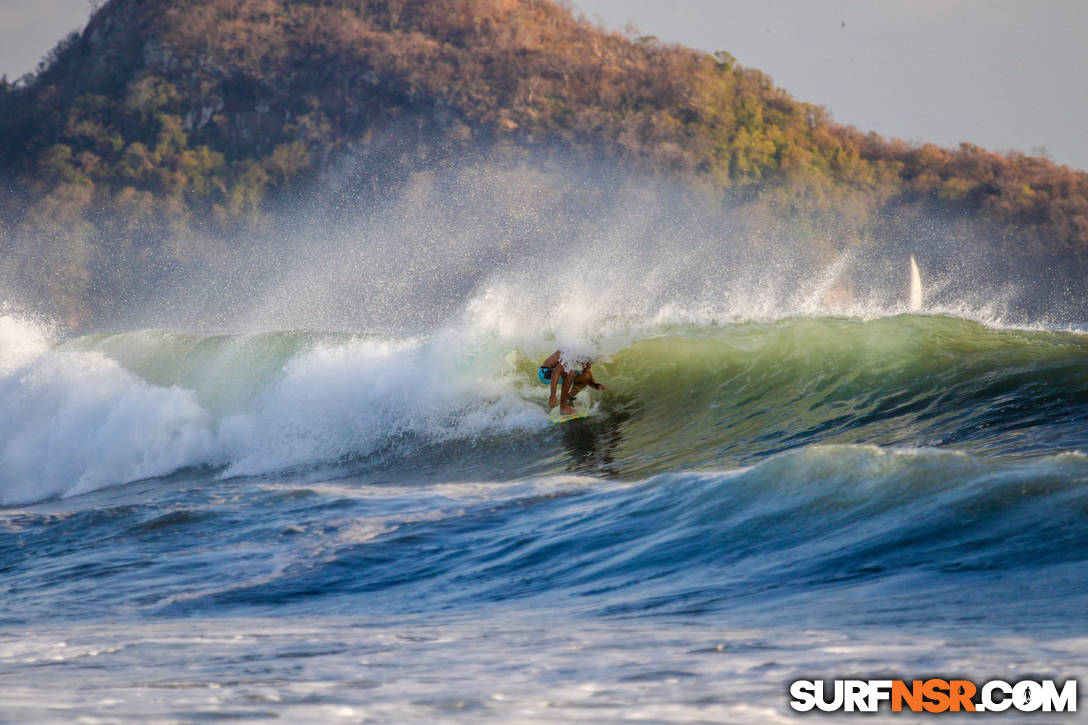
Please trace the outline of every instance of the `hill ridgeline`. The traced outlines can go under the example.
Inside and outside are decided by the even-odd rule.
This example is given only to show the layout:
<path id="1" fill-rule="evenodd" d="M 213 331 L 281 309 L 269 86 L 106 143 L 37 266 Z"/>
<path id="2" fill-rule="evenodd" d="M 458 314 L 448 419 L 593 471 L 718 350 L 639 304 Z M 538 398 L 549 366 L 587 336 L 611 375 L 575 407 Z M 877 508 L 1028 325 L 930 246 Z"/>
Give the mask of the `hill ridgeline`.
<path id="1" fill-rule="evenodd" d="M 864 275 L 885 274 L 914 253 L 930 278 L 944 281 L 937 292 L 971 286 L 982 297 L 1004 294 L 1015 315 L 1053 320 L 1088 320 L 1088 174 L 1024 154 L 996 154 L 967 143 L 954 150 L 891 140 L 834 123 L 823 108 L 794 100 L 759 71 L 741 66 L 728 52 L 706 53 L 602 29 L 549 0 L 110 0 L 94 13 L 85 29 L 59 43 L 31 77 L 0 85 L 0 240 L 6 259 L 0 290 L 79 329 L 114 325 L 125 310 L 216 267 L 226 255 L 257 255 L 289 217 L 316 228 L 359 223 L 426 175 L 440 185 L 466 160 L 504 169 L 540 170 L 562 179 L 542 184 L 558 195 L 572 195 L 577 178 L 622 178 L 631 174 L 682 190 L 713 220 L 729 218 L 732 232 L 788 248 L 797 264 L 821 266 L 845 257 L 860 260 L 837 285 L 851 295 Z M 591 182 L 577 194 L 604 194 Z M 521 229 L 515 243 L 532 244 Z"/>

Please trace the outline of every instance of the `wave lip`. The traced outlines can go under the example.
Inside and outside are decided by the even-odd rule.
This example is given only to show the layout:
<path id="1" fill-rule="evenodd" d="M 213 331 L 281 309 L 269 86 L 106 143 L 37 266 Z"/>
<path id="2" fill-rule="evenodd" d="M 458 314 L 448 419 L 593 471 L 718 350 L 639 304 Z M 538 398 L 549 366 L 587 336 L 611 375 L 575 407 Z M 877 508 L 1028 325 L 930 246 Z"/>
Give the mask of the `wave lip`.
<path id="1" fill-rule="evenodd" d="M 364 457 L 404 439 L 412 446 L 429 445 L 454 440 L 470 440 L 511 430 L 539 428 L 543 421 L 542 412 L 515 396 L 480 390 L 488 382 L 485 370 L 483 376 L 444 352 L 441 341 L 378 342 L 369 340 L 356 340 L 337 346 L 316 346 L 288 362 L 279 381 L 261 394 L 248 412 L 225 419 L 220 433 L 234 456 L 224 475 L 251 475 L 294 467 Z"/>
<path id="2" fill-rule="evenodd" d="M 30 325 L 14 325 L 9 321 L 6 336 L 14 330 L 42 343 L 15 348 L 18 357 L 5 353 L 6 370 L 0 378 L 0 400 L 8 414 L 0 418 L 0 441 L 4 472 L 0 473 L 0 502 L 7 504 L 27 503 L 63 495 L 75 495 L 106 486 L 168 474 L 181 468 L 216 461 L 215 442 L 208 425 L 208 417 L 189 390 L 151 385 L 100 353 L 68 353 L 56 351 Z"/>
<path id="3" fill-rule="evenodd" d="M 546 389 L 535 382 L 534 369 L 549 341 L 518 353 L 507 336 L 456 327 L 426 338 L 391 338 L 301 331 L 209 337 L 151 331 L 87 337 L 55 345 L 39 327 L 0 316 L 0 405 L 17 413 L 0 419 L 0 503 L 26 503 L 199 467 L 215 468 L 220 476 L 251 476 L 343 465 L 443 466 L 454 452 L 484 477 L 509 469 L 542 472 L 568 469 L 635 480 L 663 472 L 747 466 L 780 452 L 814 445 L 855 444 L 949 448 L 989 455 L 1036 456 L 1088 448 L 1084 409 L 1088 396 L 1088 342 L 1084 335 L 1030 330 L 997 330 L 956 318 L 903 315 L 876 319 L 808 318 L 703 326 L 631 321 L 613 324 L 596 343 L 600 379 L 610 385 L 607 394 L 583 393 L 597 413 L 584 423 L 557 429 L 545 424 Z"/>
<path id="4" fill-rule="evenodd" d="M 344 335 L 277 333 L 255 340 L 248 336 L 203 338 L 150 331 L 89 338 L 55 346 L 31 324 L 9 322 L 1 332 L 27 341 L 3 347 L 0 400 L 5 410 L 19 411 L 0 420 L 0 503 L 11 505 L 81 494 L 101 487 L 166 475 L 185 468 L 212 467 L 222 476 L 255 475 L 361 459 L 377 452 L 542 428 L 547 421 L 542 409 L 514 394 L 495 371 L 502 359 L 482 369 L 459 357 L 464 353 L 439 339 L 394 341 Z"/>

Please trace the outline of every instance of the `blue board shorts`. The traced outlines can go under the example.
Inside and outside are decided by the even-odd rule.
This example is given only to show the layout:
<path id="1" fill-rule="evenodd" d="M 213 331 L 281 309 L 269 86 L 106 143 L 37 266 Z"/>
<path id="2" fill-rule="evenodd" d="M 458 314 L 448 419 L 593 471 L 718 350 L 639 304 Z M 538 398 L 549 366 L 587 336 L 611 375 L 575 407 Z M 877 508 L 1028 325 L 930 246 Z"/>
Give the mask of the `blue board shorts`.
<path id="1" fill-rule="evenodd" d="M 553 368 L 541 367 L 538 370 L 538 380 L 545 385 L 550 384 Z M 584 371 L 580 370 L 573 373 L 573 377 L 576 381 L 577 377 Z M 560 383 L 562 381 L 565 376 L 560 376 Z"/>

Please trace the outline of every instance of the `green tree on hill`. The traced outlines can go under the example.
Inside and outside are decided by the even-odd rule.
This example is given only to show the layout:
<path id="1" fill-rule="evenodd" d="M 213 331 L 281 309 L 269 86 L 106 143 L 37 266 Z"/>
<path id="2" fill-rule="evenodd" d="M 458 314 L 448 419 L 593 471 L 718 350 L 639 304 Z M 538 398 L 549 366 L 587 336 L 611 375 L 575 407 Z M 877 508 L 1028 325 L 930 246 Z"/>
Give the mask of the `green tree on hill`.
<path id="1" fill-rule="evenodd" d="M 1022 154 L 999 155 L 968 144 L 952 149 L 906 144 L 834 124 L 823 109 L 794 100 L 757 70 L 743 67 L 725 50 L 712 55 L 600 28 L 550 0 L 113 0 L 96 10 L 84 32 L 66 37 L 23 83 L 0 82 L 0 176 L 8 190 L 0 204 L 0 242 L 27 282 L 73 324 L 82 324 L 109 310 L 106 300 L 159 275 L 165 264 L 199 266 L 216 244 L 264 227 L 279 206 L 300 198 L 341 151 L 372 148 L 383 130 L 413 128 L 400 152 L 388 152 L 374 168 L 371 189 L 391 188 L 418 169 L 473 149 L 564 149 L 578 155 L 587 153 L 684 182 L 727 203 L 759 206 L 776 222 L 799 230 L 833 230 L 808 245 L 813 258 L 890 233 L 889 212 L 908 218 L 922 209 L 967 216 L 995 232 L 996 245 L 1026 270 L 1061 269 L 1082 296 L 1088 233 L 1088 174 Z"/>

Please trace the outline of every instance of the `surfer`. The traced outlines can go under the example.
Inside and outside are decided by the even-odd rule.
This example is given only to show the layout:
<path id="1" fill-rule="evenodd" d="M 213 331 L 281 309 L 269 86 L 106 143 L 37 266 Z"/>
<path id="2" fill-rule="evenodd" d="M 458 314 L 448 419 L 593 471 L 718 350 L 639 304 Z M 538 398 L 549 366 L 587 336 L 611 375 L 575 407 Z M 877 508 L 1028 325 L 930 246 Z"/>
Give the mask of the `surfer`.
<path id="1" fill-rule="evenodd" d="M 574 399 L 582 389 L 588 386 L 596 390 L 603 390 L 607 388 L 595 380 L 591 370 L 592 361 L 587 359 L 563 363 L 561 351 L 557 350 L 543 361 L 538 371 L 538 378 L 541 383 L 550 385 L 549 409 L 559 405 L 561 415 L 572 415 L 575 411 L 573 405 Z M 559 401 L 556 396 L 557 386 L 561 381 Z"/>

